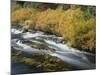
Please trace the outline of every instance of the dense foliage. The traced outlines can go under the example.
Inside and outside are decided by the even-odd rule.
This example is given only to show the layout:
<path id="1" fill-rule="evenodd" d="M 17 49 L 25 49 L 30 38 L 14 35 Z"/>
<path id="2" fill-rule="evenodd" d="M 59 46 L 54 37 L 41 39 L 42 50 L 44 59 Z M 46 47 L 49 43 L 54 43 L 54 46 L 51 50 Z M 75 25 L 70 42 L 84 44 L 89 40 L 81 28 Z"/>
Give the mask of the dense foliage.
<path id="1" fill-rule="evenodd" d="M 36 29 L 44 31 L 50 33 L 56 34 L 56 35 L 64 37 L 66 41 L 68 41 L 67 43 L 69 46 L 77 48 L 81 50 L 85 50 L 95 52 L 96 46 L 95 47 L 96 41 L 96 19 L 95 6 L 90 6 L 74 5 L 67 5 L 59 4 L 55 4 L 54 7 L 51 7 L 52 4 L 34 3 L 33 4 L 27 3 L 23 3 L 22 5 L 18 3 L 16 3 L 12 9 L 12 23 L 17 23 L 18 25 L 22 25 L 23 27 Z"/>

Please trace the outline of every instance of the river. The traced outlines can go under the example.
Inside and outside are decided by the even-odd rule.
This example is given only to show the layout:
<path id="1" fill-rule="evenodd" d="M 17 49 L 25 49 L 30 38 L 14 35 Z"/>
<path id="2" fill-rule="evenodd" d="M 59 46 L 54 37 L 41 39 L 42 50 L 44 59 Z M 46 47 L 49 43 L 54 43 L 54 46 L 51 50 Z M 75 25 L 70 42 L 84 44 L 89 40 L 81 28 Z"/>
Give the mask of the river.
<path id="1" fill-rule="evenodd" d="M 66 42 L 64 41 L 63 37 L 61 37 L 54 35 L 45 33 L 45 32 L 34 30 L 29 29 L 27 32 L 23 32 L 21 28 L 12 26 L 11 31 L 11 35 L 12 39 L 11 40 L 11 47 L 15 49 L 16 50 L 24 51 L 25 52 L 29 54 L 46 54 L 52 56 L 54 56 L 60 59 L 65 62 L 70 64 L 71 65 L 72 65 L 81 69 L 95 69 L 95 63 L 91 61 L 88 57 L 95 57 L 95 54 L 94 54 L 87 52 L 83 51 L 73 48 L 68 47 Z M 30 70 L 32 69 L 30 69 L 25 65 L 22 64 L 22 65 L 19 63 L 15 63 L 15 65 L 12 61 L 12 73 L 22 73 L 24 70 L 24 73 L 28 72 L 32 73 L 30 72 L 35 72 Z M 34 48 L 32 47 L 28 44 L 26 43 L 29 42 L 33 43 L 37 45 L 42 45 L 42 47 L 38 48 Z"/>

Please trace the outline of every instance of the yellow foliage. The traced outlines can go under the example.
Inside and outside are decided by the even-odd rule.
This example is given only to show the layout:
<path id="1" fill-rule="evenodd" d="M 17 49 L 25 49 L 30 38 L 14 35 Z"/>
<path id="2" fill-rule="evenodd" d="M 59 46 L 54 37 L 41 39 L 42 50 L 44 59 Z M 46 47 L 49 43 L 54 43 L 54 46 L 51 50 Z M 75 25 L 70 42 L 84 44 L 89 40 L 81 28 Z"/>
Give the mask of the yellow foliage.
<path id="1" fill-rule="evenodd" d="M 55 26 L 56 28 L 59 24 L 59 22 L 61 15 L 61 13 L 64 11 L 61 9 L 57 9 L 55 10 L 49 9 L 46 11 L 44 11 L 39 14 L 37 20 L 36 26 L 37 30 L 38 28 L 48 31 L 48 30 L 52 32 L 53 30 L 55 32 L 56 31 Z"/>
<path id="2" fill-rule="evenodd" d="M 35 9 L 31 8 L 21 8 L 13 12 L 11 18 L 12 16 L 12 22 L 22 25 L 24 25 L 25 22 L 26 24 L 27 19 L 29 22 L 29 20 L 33 22 L 33 25 L 35 23 L 37 14 L 38 13 Z"/>
<path id="3" fill-rule="evenodd" d="M 85 13 L 79 8 L 64 10 L 62 8 L 58 8 L 54 10 L 53 9 L 49 9 L 45 11 L 39 12 L 36 11 L 36 10 L 29 8 L 23 8 L 19 9 L 12 13 L 12 22 L 16 22 L 20 24 L 21 23 L 25 23 L 31 27 L 35 28 L 33 29 L 38 29 L 44 31 L 53 33 L 58 34 L 64 37 L 66 41 L 67 39 L 69 44 L 70 43 L 71 46 L 83 49 L 87 49 L 91 50 L 95 49 L 95 45 L 96 39 L 95 40 L 96 35 L 95 30 L 96 26 L 95 17 L 88 19 L 86 21 L 85 17 L 84 19 Z"/>

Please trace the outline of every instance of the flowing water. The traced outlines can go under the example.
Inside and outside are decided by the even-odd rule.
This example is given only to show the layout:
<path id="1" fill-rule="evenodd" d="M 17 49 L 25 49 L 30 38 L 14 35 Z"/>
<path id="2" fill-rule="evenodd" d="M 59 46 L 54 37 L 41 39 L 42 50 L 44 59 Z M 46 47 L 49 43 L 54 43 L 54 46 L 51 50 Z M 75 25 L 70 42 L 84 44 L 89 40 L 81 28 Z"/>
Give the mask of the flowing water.
<path id="1" fill-rule="evenodd" d="M 11 44 L 12 48 L 15 48 L 13 49 L 18 50 L 26 52 L 30 54 L 46 54 L 52 56 L 54 56 L 60 59 L 65 62 L 70 64 L 71 65 L 75 66 L 81 69 L 94 69 L 95 67 L 95 63 L 94 63 L 87 58 L 90 57 L 95 57 L 95 54 L 90 53 L 78 50 L 78 49 L 68 47 L 66 43 L 62 37 L 59 37 L 55 35 L 48 34 L 44 32 L 40 31 L 32 30 L 31 29 L 26 32 L 23 32 L 22 29 L 16 27 L 12 27 L 11 30 L 11 37 L 12 35 Z M 42 47 L 38 48 L 33 47 L 27 43 L 28 42 L 38 45 L 42 45 Z M 12 67 L 14 68 L 13 65 Z"/>

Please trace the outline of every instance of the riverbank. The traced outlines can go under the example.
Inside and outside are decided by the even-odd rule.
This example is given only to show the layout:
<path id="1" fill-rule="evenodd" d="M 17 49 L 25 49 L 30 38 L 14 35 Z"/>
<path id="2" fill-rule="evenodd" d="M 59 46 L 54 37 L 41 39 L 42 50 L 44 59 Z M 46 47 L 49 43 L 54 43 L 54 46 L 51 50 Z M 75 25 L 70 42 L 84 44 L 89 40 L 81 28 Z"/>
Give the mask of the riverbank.
<path id="1" fill-rule="evenodd" d="M 12 52 L 12 61 L 11 65 L 12 63 L 11 67 L 11 71 L 12 75 L 19 74 L 23 74 L 34 73 L 38 73 L 51 72 L 68 71 L 82 70 L 86 70 L 69 64 L 64 62 L 58 58 L 54 56 L 44 55 L 46 54 L 41 55 L 35 54 L 36 55 L 32 54 L 29 54 L 25 52 L 17 50 L 18 51 L 14 50 L 16 52 Z M 94 69 L 96 68 L 92 68 L 90 69 Z M 92 59 L 93 61 L 93 58 Z"/>

